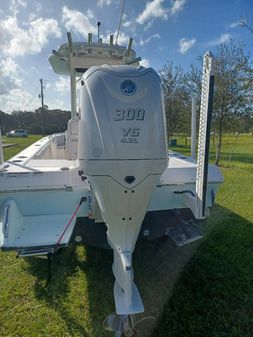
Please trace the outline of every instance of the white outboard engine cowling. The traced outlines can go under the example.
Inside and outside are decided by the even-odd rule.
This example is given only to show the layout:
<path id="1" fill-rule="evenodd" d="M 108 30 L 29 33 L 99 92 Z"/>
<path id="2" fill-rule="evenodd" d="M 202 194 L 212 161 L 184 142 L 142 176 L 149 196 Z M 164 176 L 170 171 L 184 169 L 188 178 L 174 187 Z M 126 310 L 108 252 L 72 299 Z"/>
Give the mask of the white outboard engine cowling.
<path id="1" fill-rule="evenodd" d="M 132 255 L 139 232 L 153 192 L 161 175 L 167 167 L 167 146 L 161 84 L 159 75 L 151 68 L 136 67 L 124 65 L 92 67 L 83 75 L 82 80 L 80 106 L 81 115 L 79 123 L 79 142 L 78 157 L 80 164 L 89 180 L 94 191 L 104 220 L 107 227 L 107 238 L 114 252 L 113 272 L 115 277 L 114 295 L 117 314 L 132 314 L 144 311 L 142 301 L 136 286 L 133 281 Z"/>

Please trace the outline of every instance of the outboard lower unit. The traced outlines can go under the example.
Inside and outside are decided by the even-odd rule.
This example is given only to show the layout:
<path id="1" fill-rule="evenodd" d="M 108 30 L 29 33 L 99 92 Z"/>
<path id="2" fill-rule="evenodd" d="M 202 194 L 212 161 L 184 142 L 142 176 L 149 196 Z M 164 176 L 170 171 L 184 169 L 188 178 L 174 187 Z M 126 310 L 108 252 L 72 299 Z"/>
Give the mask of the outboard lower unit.
<path id="1" fill-rule="evenodd" d="M 167 148 L 164 111 L 160 78 L 152 68 L 135 67 L 126 65 L 112 66 L 105 66 L 91 67 L 83 76 L 81 82 L 81 89 L 78 158 L 95 194 L 102 216 L 107 227 L 107 239 L 114 252 L 113 272 L 115 277 L 114 294 L 117 315 L 125 315 L 143 312 L 144 308 L 139 292 L 133 281 L 132 255 L 139 232 L 153 192 L 161 175 L 167 167 Z"/>

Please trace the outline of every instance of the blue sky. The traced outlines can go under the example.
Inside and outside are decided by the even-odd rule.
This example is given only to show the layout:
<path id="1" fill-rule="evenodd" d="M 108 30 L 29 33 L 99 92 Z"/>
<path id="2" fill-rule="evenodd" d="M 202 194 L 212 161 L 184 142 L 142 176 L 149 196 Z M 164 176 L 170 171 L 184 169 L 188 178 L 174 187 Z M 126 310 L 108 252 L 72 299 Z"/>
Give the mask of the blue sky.
<path id="1" fill-rule="evenodd" d="M 66 32 L 71 30 L 74 41 L 86 41 L 87 33 L 91 32 L 96 33 L 96 21 L 102 22 L 101 33 L 105 42 L 110 34 L 115 33 L 118 25 L 120 10 L 120 0 L 100 0 L 96 1 L 80 0 L 65 1 L 61 0 L 0 0 L 0 110 L 10 113 L 14 110 L 32 110 L 41 106 L 38 96 L 40 88 L 39 78 L 45 79 L 45 103 L 51 108 L 61 108 L 70 109 L 69 98 L 69 87 L 68 78 L 54 74 L 48 61 L 48 56 L 52 50 L 66 41 Z M 249 25 L 253 27 L 253 0 L 125 0 L 125 7 L 119 43 L 126 45 L 129 36 L 134 37 L 134 48 L 139 56 L 143 57 L 143 65 L 150 66 L 158 70 L 169 60 L 187 69 L 191 63 L 196 63 L 196 58 L 207 50 L 213 50 L 217 44 L 232 38 L 245 42 L 247 48 L 252 54 L 253 34 L 238 25 L 241 16 L 246 18 Z"/>

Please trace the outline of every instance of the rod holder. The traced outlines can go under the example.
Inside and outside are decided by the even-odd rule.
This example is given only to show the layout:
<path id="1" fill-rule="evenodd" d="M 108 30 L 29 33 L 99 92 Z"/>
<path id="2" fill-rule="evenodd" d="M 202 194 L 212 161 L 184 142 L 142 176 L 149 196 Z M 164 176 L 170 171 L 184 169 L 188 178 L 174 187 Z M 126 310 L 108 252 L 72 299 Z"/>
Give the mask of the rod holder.
<path id="1" fill-rule="evenodd" d="M 92 44 L 92 33 L 88 33 L 88 44 Z"/>
<path id="2" fill-rule="evenodd" d="M 127 49 L 125 55 L 126 56 L 128 57 L 130 54 L 130 53 L 132 46 L 133 42 L 133 38 L 131 37 L 129 40 Z"/>
<path id="3" fill-rule="evenodd" d="M 101 22 L 97 22 L 97 38 L 99 44 L 100 42 L 100 30 Z"/>
<path id="4" fill-rule="evenodd" d="M 110 45 L 113 45 L 113 40 L 114 36 L 112 35 L 110 35 Z"/>
<path id="5" fill-rule="evenodd" d="M 67 36 L 70 52 L 72 56 L 73 54 L 73 48 L 72 39 L 71 32 L 67 32 Z"/>

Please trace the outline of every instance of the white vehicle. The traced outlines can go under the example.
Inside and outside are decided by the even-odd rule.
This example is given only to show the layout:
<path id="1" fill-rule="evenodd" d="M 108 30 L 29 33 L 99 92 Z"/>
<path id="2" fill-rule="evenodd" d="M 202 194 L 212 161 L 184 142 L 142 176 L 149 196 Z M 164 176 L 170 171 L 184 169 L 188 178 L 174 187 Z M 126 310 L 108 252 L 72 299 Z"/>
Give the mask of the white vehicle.
<path id="1" fill-rule="evenodd" d="M 9 137 L 28 137 L 28 132 L 24 130 L 18 129 L 20 130 L 11 130 L 11 131 L 6 133 L 6 136 Z"/>
<path id="2" fill-rule="evenodd" d="M 115 336 L 132 335 L 134 331 L 133 314 L 144 312 L 144 305 L 134 280 L 132 257 L 137 239 L 143 237 L 154 239 L 165 235 L 170 237 L 180 246 L 201 238 L 201 233 L 193 220 L 205 219 L 208 208 L 213 206 L 216 192 L 223 178 L 218 168 L 208 164 L 208 158 L 213 85 L 213 58 L 208 52 L 204 57 L 198 156 L 197 161 L 176 153 L 168 152 L 162 91 L 160 77 L 153 69 L 139 66 L 139 59 L 131 48 L 132 38 L 127 48 L 114 44 L 111 36 L 110 44 L 92 43 L 91 33 L 87 43 L 73 43 L 69 32 L 68 43 L 60 46 L 48 59 L 57 74 L 70 76 L 72 115 L 65 133 L 54 134 L 43 138 L 1 165 L 0 180 L 0 246 L 2 251 L 17 251 L 19 256 L 52 255 L 61 247 L 67 247 L 70 243 L 95 245 L 113 249 L 114 254 L 113 273 L 115 277 L 114 294 L 116 313 L 107 317 L 104 325 L 111 331 L 115 331 Z M 76 102 L 76 85 L 79 92 L 79 106 Z"/>

